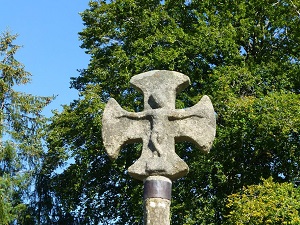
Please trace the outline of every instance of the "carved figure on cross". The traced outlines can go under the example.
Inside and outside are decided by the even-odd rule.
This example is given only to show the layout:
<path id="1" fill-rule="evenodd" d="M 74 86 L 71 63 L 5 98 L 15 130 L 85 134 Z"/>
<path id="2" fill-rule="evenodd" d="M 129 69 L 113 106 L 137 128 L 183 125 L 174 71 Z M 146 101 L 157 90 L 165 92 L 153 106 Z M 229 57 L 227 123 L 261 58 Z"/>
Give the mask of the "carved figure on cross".
<path id="1" fill-rule="evenodd" d="M 155 70 L 133 76 L 130 82 L 135 88 L 143 93 L 144 97 L 144 110 L 141 112 L 129 112 L 124 110 L 112 97 L 108 102 L 104 111 L 103 116 L 102 136 L 105 148 L 110 158 L 115 159 L 117 158 L 121 148 L 125 144 L 135 142 L 142 142 L 143 146 L 140 158 L 132 165 L 128 169 L 129 174 L 136 179 L 143 180 L 150 176 L 163 176 L 173 180 L 177 179 L 187 174 L 189 169 L 187 165 L 175 152 L 175 141 L 190 141 L 203 151 L 207 153 L 210 149 L 215 136 L 216 126 L 216 122 L 214 110 L 211 102 L 208 96 L 203 96 L 201 100 L 195 105 L 189 108 L 183 109 L 175 109 L 176 94 L 181 91 L 191 83 L 189 79 L 186 75 L 173 71 Z"/>

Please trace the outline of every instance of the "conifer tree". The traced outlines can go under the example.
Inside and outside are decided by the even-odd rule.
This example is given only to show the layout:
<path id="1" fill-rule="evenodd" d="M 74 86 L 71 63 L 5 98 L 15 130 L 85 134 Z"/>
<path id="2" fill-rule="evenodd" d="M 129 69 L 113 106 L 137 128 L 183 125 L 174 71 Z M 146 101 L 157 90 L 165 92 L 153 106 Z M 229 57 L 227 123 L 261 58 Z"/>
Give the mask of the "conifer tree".
<path id="1" fill-rule="evenodd" d="M 25 70 L 24 66 L 20 62 L 16 60 L 15 56 L 20 47 L 14 43 L 18 35 L 13 35 L 8 32 L 4 32 L 0 37 L 0 138 L 0 224 L 34 224 L 34 217 L 33 213 L 35 208 L 31 203 L 32 193 L 35 176 L 39 167 L 41 158 L 43 155 L 43 144 L 42 139 L 44 135 L 44 128 L 46 124 L 46 118 L 41 114 L 44 107 L 49 104 L 52 98 L 35 96 L 17 91 L 17 86 L 29 84 L 31 74 Z"/>

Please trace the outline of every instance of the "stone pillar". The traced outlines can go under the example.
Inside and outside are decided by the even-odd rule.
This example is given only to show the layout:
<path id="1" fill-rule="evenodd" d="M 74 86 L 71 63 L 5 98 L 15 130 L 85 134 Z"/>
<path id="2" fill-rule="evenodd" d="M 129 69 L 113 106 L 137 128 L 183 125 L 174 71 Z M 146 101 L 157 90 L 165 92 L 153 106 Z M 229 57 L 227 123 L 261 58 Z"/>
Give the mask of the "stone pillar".
<path id="1" fill-rule="evenodd" d="M 170 213 L 171 197 L 172 183 L 170 179 L 162 176 L 150 176 L 144 180 L 144 225 L 170 225 Z"/>
<path id="2" fill-rule="evenodd" d="M 175 105 L 176 95 L 178 93 L 190 84 L 189 76 L 173 71 L 157 70 L 143 73 L 132 77 L 130 81 L 134 88 L 142 92 L 144 96 L 144 110 L 140 112 L 129 112 L 125 110 L 119 105 L 115 99 L 111 98 L 108 102 L 104 110 L 102 120 L 102 137 L 104 145 L 109 157 L 113 160 L 117 158 L 123 145 L 129 143 L 137 142 L 142 140 L 143 144 L 141 155 L 128 169 L 128 173 L 134 178 L 139 180 L 144 181 L 144 225 L 170 225 L 170 212 L 172 180 L 173 181 L 187 174 L 189 169 L 187 164 L 175 153 L 175 141 L 189 141 L 204 152 L 208 153 L 212 145 L 215 136 L 216 128 L 216 120 L 213 106 L 208 96 L 203 96 L 197 104 L 191 107 L 183 109 L 176 109 Z"/>

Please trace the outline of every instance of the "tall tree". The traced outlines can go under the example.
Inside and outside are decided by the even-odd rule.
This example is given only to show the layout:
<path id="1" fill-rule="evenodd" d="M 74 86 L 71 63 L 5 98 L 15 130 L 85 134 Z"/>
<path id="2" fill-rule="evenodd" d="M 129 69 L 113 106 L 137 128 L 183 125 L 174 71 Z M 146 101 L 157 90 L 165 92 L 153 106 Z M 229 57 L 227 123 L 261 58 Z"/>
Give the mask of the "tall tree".
<path id="1" fill-rule="evenodd" d="M 81 71 L 80 76 L 72 79 L 72 87 L 80 91 L 80 97 L 54 116 L 48 140 L 49 153 L 44 163 L 44 178 L 48 180 L 49 186 L 41 195 L 52 196 L 59 204 L 56 208 L 53 202 L 43 209 L 45 215 L 55 208 L 59 213 L 58 222 L 70 217 L 82 224 L 112 223 L 121 224 L 141 224 L 142 220 L 141 193 L 142 184 L 130 178 L 125 170 L 139 157 L 141 145 L 126 146 L 115 164 L 109 161 L 104 151 L 101 138 L 101 114 L 106 101 L 113 96 L 126 110 L 137 111 L 142 110 L 142 96 L 128 86 L 129 80 L 133 75 L 153 69 L 165 69 L 179 71 L 189 76 L 192 82 L 191 86 L 178 96 L 176 104 L 179 109 L 195 104 L 204 93 L 210 96 L 215 107 L 217 118 L 217 137 L 210 155 L 203 155 L 187 143 L 177 145 L 177 153 L 190 165 L 190 174 L 174 184 L 173 190 L 172 217 L 173 224 L 222 224 L 225 220 L 227 196 L 240 190 L 243 186 L 259 183 L 261 178 L 273 177 L 276 182 L 293 182 L 299 179 L 300 147 L 299 131 L 300 127 L 300 26 L 300 2 L 290 0 L 250 1 L 172 0 L 124 0 L 102 1 L 90 1 L 89 8 L 81 14 L 85 27 L 80 34 L 82 46 L 91 57 L 88 68 Z M 75 160 L 62 173 L 55 173 L 59 167 L 64 165 L 70 159 Z"/>
<path id="2" fill-rule="evenodd" d="M 0 223 L 4 225 L 9 224 L 35 224 L 33 216 L 34 207 L 30 202 L 32 191 L 34 178 L 43 153 L 42 138 L 44 134 L 43 128 L 46 124 L 46 119 L 41 113 L 43 109 L 52 99 L 48 97 L 40 97 L 16 91 L 16 86 L 27 84 L 30 80 L 30 73 L 27 72 L 22 64 L 15 59 L 15 55 L 20 47 L 14 43 L 17 36 L 6 32 L 0 36 L 0 138 Z"/>

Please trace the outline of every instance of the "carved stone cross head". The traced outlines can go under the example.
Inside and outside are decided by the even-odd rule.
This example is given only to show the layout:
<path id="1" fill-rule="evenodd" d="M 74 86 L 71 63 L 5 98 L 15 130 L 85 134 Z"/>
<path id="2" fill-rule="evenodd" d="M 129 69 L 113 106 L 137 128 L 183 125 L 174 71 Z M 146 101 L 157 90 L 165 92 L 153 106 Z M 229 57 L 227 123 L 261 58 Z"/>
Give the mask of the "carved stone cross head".
<path id="1" fill-rule="evenodd" d="M 122 146 L 127 143 L 142 142 L 143 146 L 140 158 L 132 165 L 128 169 L 129 174 L 136 179 L 143 180 L 149 176 L 163 176 L 174 180 L 186 175 L 189 169 L 187 165 L 175 152 L 175 141 L 187 141 L 191 142 L 204 152 L 208 152 L 210 149 L 215 136 L 216 128 L 216 122 L 214 110 L 211 102 L 208 96 L 204 96 L 197 104 L 192 107 L 184 109 L 175 109 L 176 94 L 189 85 L 190 81 L 187 76 L 178 72 L 161 70 L 155 70 L 133 76 L 130 82 L 135 88 L 143 93 L 144 97 L 144 110 L 141 112 L 129 112 L 121 108 L 117 102 L 112 97 L 108 102 L 103 112 L 102 127 L 102 135 L 104 146 L 108 154 L 111 159 L 116 159 Z"/>

